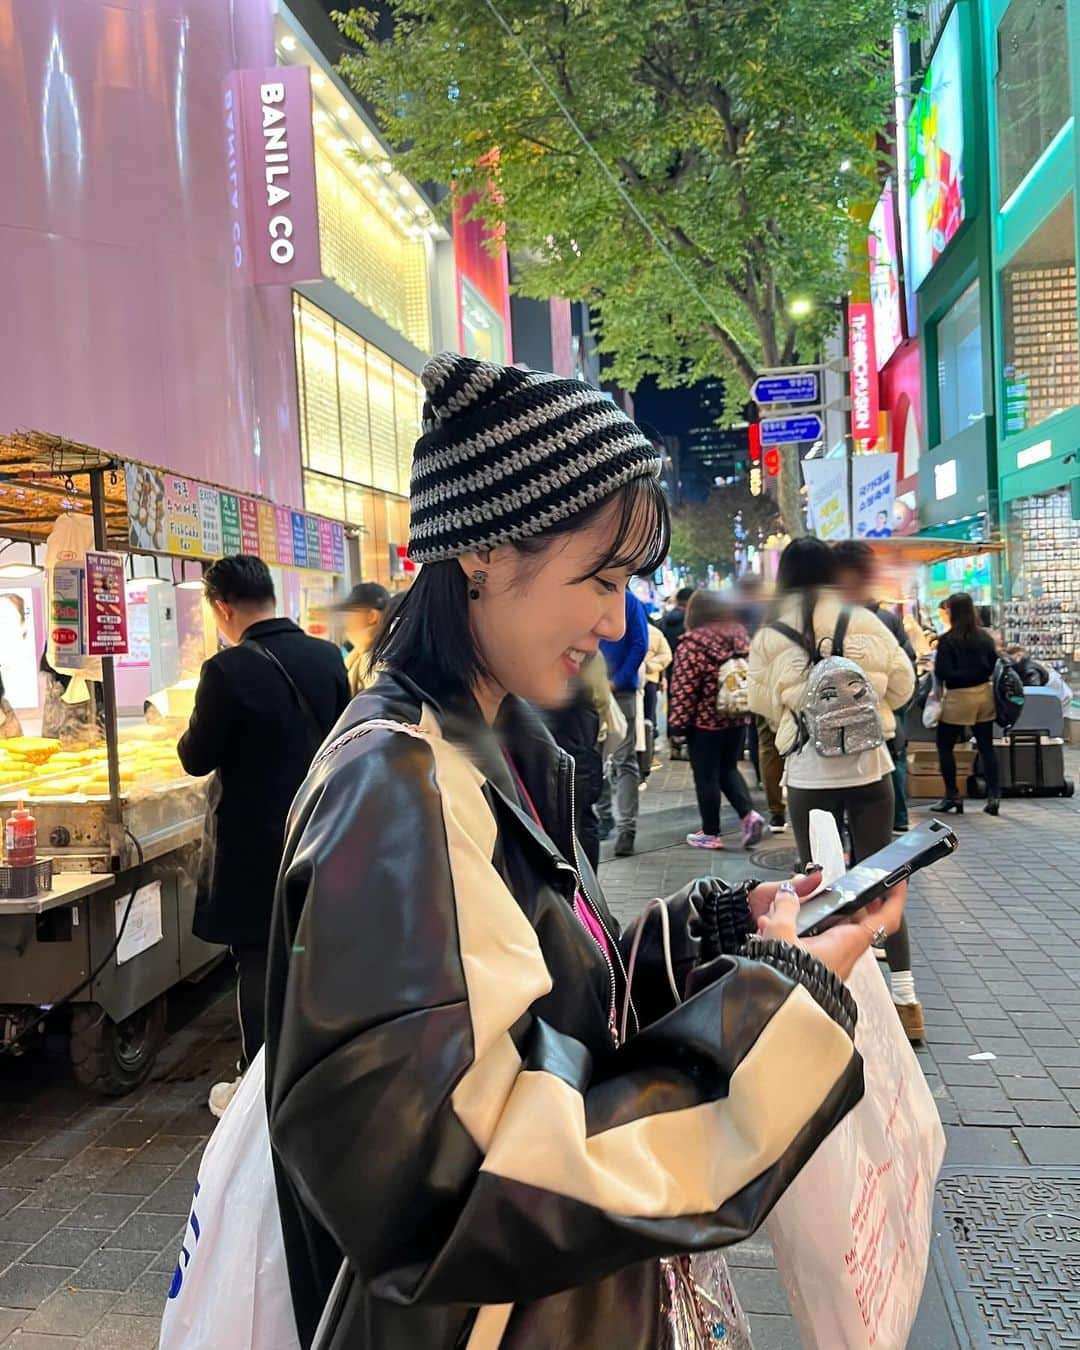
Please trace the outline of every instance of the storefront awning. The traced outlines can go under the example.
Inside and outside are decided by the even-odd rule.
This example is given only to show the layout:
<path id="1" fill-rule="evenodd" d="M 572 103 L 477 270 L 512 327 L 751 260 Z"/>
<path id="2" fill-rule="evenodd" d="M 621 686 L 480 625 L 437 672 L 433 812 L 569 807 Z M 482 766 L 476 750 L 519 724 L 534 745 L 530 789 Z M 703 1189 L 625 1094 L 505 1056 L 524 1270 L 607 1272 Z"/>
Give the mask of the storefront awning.
<path id="1" fill-rule="evenodd" d="M 956 540 L 917 536 L 865 540 L 883 563 L 897 566 L 927 564 L 980 554 L 1004 552 L 1005 547 L 1004 540 Z"/>

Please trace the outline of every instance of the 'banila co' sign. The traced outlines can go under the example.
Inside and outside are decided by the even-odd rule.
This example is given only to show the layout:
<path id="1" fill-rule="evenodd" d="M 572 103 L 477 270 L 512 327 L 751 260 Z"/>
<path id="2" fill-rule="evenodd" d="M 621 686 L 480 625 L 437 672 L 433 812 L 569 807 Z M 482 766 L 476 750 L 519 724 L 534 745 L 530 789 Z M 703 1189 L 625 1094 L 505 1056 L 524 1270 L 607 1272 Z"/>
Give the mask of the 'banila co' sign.
<path id="1" fill-rule="evenodd" d="M 224 114 L 228 193 L 231 210 L 231 257 L 241 278 L 256 285 L 287 284 L 320 279 L 321 273 L 310 84 L 306 66 L 234 71 L 224 91 Z"/>

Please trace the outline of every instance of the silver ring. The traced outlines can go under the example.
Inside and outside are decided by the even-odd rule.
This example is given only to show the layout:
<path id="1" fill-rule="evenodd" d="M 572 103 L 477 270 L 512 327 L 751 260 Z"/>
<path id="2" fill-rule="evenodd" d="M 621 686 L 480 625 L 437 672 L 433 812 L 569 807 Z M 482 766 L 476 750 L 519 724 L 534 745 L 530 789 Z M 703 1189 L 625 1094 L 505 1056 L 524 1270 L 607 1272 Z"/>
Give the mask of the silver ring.
<path id="1" fill-rule="evenodd" d="M 779 884 L 777 891 L 777 895 L 784 894 L 789 894 L 798 898 L 798 892 L 796 887 L 791 881 L 786 881 Z"/>
<path id="2" fill-rule="evenodd" d="M 872 927 L 868 922 L 862 922 L 861 925 L 870 935 L 870 945 L 872 949 L 884 950 L 889 935 L 886 928 L 882 924 Z"/>

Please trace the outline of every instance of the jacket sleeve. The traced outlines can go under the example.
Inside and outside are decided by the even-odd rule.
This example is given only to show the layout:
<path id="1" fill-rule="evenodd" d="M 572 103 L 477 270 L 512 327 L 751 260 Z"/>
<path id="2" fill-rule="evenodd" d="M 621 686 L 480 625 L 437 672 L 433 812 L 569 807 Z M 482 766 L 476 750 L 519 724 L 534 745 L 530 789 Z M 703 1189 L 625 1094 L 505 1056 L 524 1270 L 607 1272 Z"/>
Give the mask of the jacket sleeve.
<path id="1" fill-rule="evenodd" d="M 228 744 L 233 721 L 233 702 L 226 679 L 218 664 L 212 658 L 203 665 L 188 727 L 177 743 L 177 754 L 186 772 L 198 778 L 220 768 Z"/>
<path id="2" fill-rule="evenodd" d="M 672 664 L 672 652 L 669 644 L 661 629 L 650 623 L 648 630 L 649 646 L 647 660 L 647 672 L 650 677 L 659 676 Z"/>
<path id="3" fill-rule="evenodd" d="M 532 926 L 495 868 L 496 824 L 477 771 L 453 747 L 414 731 L 368 731 L 372 743 L 329 773 L 321 765 L 297 798 L 275 911 L 290 955 L 280 1005 L 273 964 L 267 1026 L 269 1122 L 274 1151 L 289 1180 L 374 1294 L 401 1303 L 507 1304 L 595 1281 L 640 1259 L 734 1242 L 754 1229 L 826 1134 L 861 1095 L 861 1065 L 848 1030 L 803 985 L 762 963 L 731 960 L 712 986 L 600 1060 L 558 1025 L 566 1013 Z"/>
<path id="4" fill-rule="evenodd" d="M 789 753 L 797 742 L 798 728 L 796 716 L 804 701 L 808 670 L 806 659 L 802 650 L 771 630 L 762 627 L 751 642 L 749 658 L 749 698 L 751 711 L 765 717 L 775 733 L 777 749 L 783 755 Z"/>
<path id="5" fill-rule="evenodd" d="M 670 687 L 668 721 L 670 727 L 684 732 L 694 725 L 694 715 L 704 671 L 694 642 L 685 640 L 680 645 L 673 664 Z"/>

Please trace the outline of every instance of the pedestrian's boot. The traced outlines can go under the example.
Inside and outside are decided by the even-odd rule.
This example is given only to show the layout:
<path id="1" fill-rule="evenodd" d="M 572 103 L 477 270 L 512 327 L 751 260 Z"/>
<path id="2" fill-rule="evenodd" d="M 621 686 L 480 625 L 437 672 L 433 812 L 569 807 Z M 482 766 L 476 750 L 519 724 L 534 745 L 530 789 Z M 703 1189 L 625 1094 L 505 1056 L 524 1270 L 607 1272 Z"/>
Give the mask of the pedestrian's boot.
<path id="1" fill-rule="evenodd" d="M 614 851 L 615 857 L 620 858 L 632 856 L 635 850 L 635 834 L 633 830 L 620 830 L 617 837 Z"/>
<path id="2" fill-rule="evenodd" d="M 916 1001 L 911 1003 L 898 1003 L 894 1004 L 904 1030 L 910 1042 L 915 1043 L 922 1043 L 925 1038 L 925 1024 L 923 1010 L 920 1002 Z"/>
<path id="3" fill-rule="evenodd" d="M 944 814 L 951 812 L 958 814 L 963 814 L 964 809 L 963 800 L 958 796 L 947 796 L 935 804 L 931 809 L 936 812 Z"/>
<path id="4" fill-rule="evenodd" d="M 988 800 L 984 808 L 984 812 L 992 816 L 998 816 L 1000 809 L 1000 797 L 991 796 Z"/>

